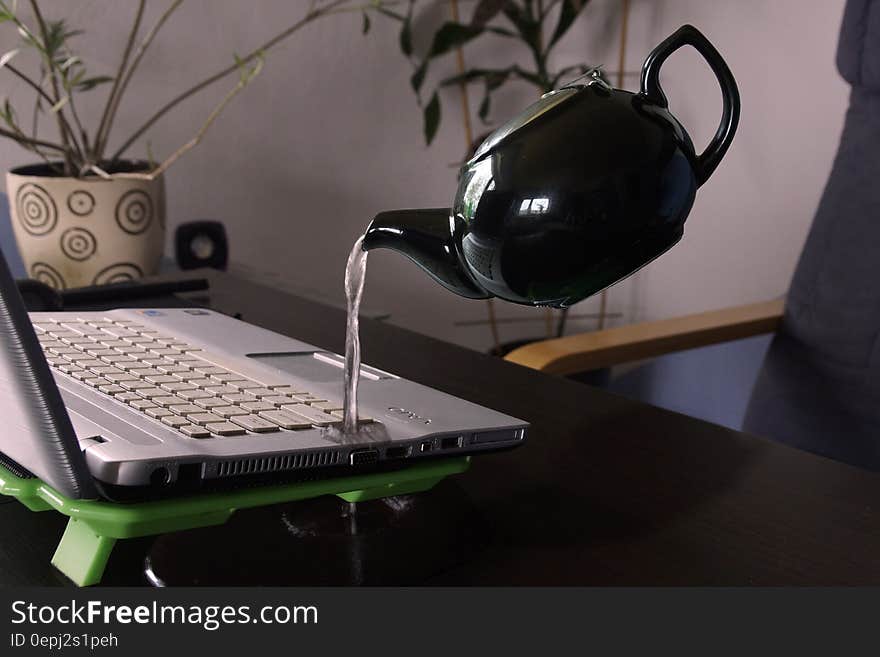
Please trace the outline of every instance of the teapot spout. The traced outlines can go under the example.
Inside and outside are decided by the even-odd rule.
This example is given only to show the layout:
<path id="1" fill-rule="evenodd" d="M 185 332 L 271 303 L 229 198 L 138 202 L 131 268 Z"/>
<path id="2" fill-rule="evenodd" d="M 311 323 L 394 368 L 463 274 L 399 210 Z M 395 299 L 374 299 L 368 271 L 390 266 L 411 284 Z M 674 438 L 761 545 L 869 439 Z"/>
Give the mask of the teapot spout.
<path id="1" fill-rule="evenodd" d="M 363 249 L 369 251 L 378 248 L 387 248 L 405 255 L 417 264 L 436 281 L 451 291 L 463 297 L 474 299 L 485 299 L 493 296 L 476 284 L 461 261 L 452 230 L 450 208 L 436 209 L 400 210 L 382 212 L 375 216 L 364 234 Z"/>

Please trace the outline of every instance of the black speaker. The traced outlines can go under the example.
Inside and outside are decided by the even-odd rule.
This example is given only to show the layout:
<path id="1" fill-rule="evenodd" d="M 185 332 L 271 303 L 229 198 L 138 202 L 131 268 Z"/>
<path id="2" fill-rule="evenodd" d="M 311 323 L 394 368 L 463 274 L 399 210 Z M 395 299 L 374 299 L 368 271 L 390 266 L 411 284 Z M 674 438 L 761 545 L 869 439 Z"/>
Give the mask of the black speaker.
<path id="1" fill-rule="evenodd" d="M 215 221 L 195 221 L 182 224 L 177 229 L 175 235 L 175 251 L 177 263 L 180 269 L 185 270 L 207 267 L 225 271 L 227 267 L 229 253 L 227 235 L 222 223 Z"/>

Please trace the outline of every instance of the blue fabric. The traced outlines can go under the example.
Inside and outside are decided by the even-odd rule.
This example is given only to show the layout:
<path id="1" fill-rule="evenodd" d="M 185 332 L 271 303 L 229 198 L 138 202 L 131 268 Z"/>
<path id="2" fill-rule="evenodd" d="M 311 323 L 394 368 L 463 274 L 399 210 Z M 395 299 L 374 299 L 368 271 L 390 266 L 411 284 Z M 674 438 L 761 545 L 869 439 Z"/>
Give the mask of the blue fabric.
<path id="1" fill-rule="evenodd" d="M 743 428 L 810 451 L 875 470 L 880 470 L 880 290 L 877 265 L 880 260 L 880 55 L 880 0 L 850 0 L 846 7 L 838 53 L 838 67 L 853 87 L 839 149 L 787 296 L 784 323 L 772 342 L 752 396 Z"/>
<path id="2" fill-rule="evenodd" d="M 771 339 L 767 334 L 756 337 L 670 354 L 613 377 L 604 387 L 619 394 L 737 430 L 741 429 L 749 399 Z"/>
<path id="3" fill-rule="evenodd" d="M 0 246 L 14 278 L 21 278 L 25 277 L 25 268 L 16 244 L 10 220 L 7 198 L 4 194 L 0 194 Z"/>

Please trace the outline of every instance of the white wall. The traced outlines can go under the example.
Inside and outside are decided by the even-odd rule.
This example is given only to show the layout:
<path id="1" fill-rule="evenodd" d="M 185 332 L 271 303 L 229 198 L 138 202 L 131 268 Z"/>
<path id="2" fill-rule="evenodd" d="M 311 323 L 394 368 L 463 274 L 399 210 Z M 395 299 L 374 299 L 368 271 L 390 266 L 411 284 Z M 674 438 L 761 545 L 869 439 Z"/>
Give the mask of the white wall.
<path id="1" fill-rule="evenodd" d="M 282 283 L 341 300 L 341 277 L 348 249 L 376 211 L 388 208 L 449 205 L 455 186 L 455 169 L 449 165 L 461 159 L 465 145 L 454 92 L 445 98 L 442 131 L 430 150 L 422 144 L 420 115 L 408 87 L 409 68 L 398 52 L 395 24 L 377 18 L 369 37 L 360 35 L 360 16 L 337 16 L 312 25 L 270 54 L 262 75 L 228 109 L 199 147 L 173 168 L 168 178 L 170 225 L 204 216 L 225 221 L 231 236 L 233 260 Z M 627 68 L 635 72 L 648 51 L 683 22 L 695 23 L 724 54 L 740 85 L 743 104 L 742 126 L 727 158 L 698 196 L 683 243 L 634 278 L 610 291 L 610 310 L 623 313 L 623 322 L 660 317 L 767 298 L 784 293 L 831 163 L 846 106 L 847 89 L 834 70 L 833 59 L 843 0 L 807 3 L 802 0 L 633 0 Z M 156 105 L 297 18 L 307 4 L 305 0 L 188 0 L 149 53 L 117 120 L 117 140 L 145 119 Z M 490 345 L 486 327 L 456 328 L 453 322 L 484 318 L 485 304 L 458 299 L 432 283 L 406 260 L 385 251 L 371 255 L 365 305 L 390 312 L 396 323 L 477 348 Z M 721 106 L 713 77 L 697 55 L 690 51 L 675 55 L 664 68 L 664 85 L 673 109 L 699 145 L 707 142 L 716 125 Z M 43 1 L 49 17 L 65 16 L 89 32 L 79 43 L 96 73 L 111 71 L 117 60 L 135 4 L 95 0 Z M 556 53 L 560 62 L 586 61 L 616 68 L 618 0 L 594 0 Z M 148 135 L 153 151 L 161 156 L 190 137 L 227 87 L 222 85 L 190 101 Z M 508 92 L 495 104 L 498 121 L 530 102 L 535 91 L 525 88 Z M 497 40 L 466 52 L 471 61 L 507 61 L 515 55 Z M 0 169 L 30 159 L 11 144 L 0 142 Z M 504 327 L 503 339 L 542 333 L 542 321 Z M 501 304 L 499 316 L 540 318 L 542 311 Z M 2 77 L 2 90 L 18 100 L 27 94 Z M 0 46 L 12 47 L 13 32 L 1 29 Z M 575 312 L 591 312 L 598 304 L 590 299 Z M 437 66 L 437 73 L 451 73 L 451 61 Z M 571 330 L 589 328 L 591 322 L 574 322 Z M 638 76 L 631 75 L 625 86 L 635 88 Z M 161 4 L 150 2 L 153 17 Z M 133 154 L 144 155 L 144 143 Z"/>

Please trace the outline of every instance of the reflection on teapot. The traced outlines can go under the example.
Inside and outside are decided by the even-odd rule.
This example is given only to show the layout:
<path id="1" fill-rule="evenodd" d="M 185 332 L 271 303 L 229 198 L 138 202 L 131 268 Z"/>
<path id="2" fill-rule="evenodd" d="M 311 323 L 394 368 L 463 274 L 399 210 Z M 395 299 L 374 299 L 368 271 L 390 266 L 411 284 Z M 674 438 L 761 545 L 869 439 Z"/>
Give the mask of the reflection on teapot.
<path id="1" fill-rule="evenodd" d="M 644 62 L 638 94 L 611 88 L 594 73 L 550 93 L 489 136 L 463 168 L 453 208 L 383 212 L 376 216 L 364 234 L 363 249 L 388 248 L 407 255 L 446 288 L 471 299 L 497 297 L 521 304 L 567 307 L 629 276 L 679 242 L 698 187 L 712 174 L 730 145 L 738 123 L 740 104 L 736 81 L 718 52 L 698 30 L 686 24 L 658 46 Z M 709 146 L 698 156 L 686 131 L 670 112 L 659 81 L 659 69 L 670 54 L 684 45 L 692 45 L 706 60 L 719 81 L 723 97 L 723 115 L 718 129 Z"/>

